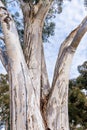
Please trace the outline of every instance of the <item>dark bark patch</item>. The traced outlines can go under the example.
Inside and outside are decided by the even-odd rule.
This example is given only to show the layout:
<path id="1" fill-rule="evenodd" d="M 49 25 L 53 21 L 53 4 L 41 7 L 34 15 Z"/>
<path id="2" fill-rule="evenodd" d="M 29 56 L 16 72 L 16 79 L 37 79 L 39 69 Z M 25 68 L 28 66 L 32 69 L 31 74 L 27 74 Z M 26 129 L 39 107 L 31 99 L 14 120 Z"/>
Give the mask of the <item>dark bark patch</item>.
<path id="1" fill-rule="evenodd" d="M 52 130 L 49 128 L 45 129 L 48 130 Z"/>

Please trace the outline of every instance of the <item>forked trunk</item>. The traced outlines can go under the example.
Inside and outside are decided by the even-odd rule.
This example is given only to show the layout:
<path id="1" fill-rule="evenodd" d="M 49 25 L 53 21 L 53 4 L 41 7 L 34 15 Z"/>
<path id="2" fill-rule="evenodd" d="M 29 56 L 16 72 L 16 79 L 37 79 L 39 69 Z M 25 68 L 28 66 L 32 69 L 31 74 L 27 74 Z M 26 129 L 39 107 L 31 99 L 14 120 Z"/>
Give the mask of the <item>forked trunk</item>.
<path id="1" fill-rule="evenodd" d="M 24 51 L 24 56 L 20 44 L 20 43 L 17 31 L 14 22 L 12 18 L 3 5 L 1 1 L 0 2 L 0 12 L 1 22 L 5 39 L 5 41 L 7 52 L 5 55 L 8 55 L 8 62 L 6 62 L 2 54 L 1 58 L 4 63 L 4 66 L 6 66 L 9 75 L 10 87 L 10 99 L 11 103 L 10 107 L 11 113 L 11 130 L 69 130 L 68 115 L 68 89 L 69 73 L 72 59 L 76 49 L 81 39 L 87 30 L 87 16 L 80 25 L 69 35 L 61 46 L 56 65 L 54 75 L 52 86 L 52 88 L 51 89 L 48 80 L 47 72 L 46 67 L 44 56 L 42 41 L 42 29 L 44 20 L 53 0 L 46 0 L 46 3 L 42 0 L 36 5 L 30 5 L 30 1 L 29 3 L 25 3 L 21 0 L 19 1 L 22 1 L 23 6 L 24 19 L 25 25 L 24 44 L 25 42 Z M 37 13 L 36 11 L 36 6 L 38 7 Z M 8 67 L 7 65 L 6 63 L 8 63 Z"/>

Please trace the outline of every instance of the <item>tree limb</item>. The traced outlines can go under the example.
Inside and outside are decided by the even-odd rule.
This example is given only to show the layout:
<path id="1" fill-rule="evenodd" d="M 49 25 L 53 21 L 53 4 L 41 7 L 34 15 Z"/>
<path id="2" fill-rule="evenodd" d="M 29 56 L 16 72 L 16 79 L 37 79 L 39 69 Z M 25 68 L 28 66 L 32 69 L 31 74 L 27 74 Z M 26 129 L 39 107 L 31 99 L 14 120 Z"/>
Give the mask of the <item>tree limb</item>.
<path id="1" fill-rule="evenodd" d="M 71 44 L 71 48 L 72 46 L 76 51 L 76 49 L 78 46 L 85 33 L 87 32 L 87 16 L 86 16 L 79 26 L 78 28 L 79 28 Z"/>
<path id="2" fill-rule="evenodd" d="M 40 20 L 41 22 L 43 20 L 44 21 L 48 13 L 49 9 L 50 9 L 53 2 L 53 0 L 44 0 L 46 1 L 40 0 L 42 3 L 42 4 L 39 9 L 38 14 L 37 12 L 36 18 Z"/>
<path id="3" fill-rule="evenodd" d="M 66 39 L 61 46 L 60 49 L 59 53 L 55 67 L 54 76 L 52 84 L 52 88 L 51 88 L 48 102 L 47 109 L 47 123 L 49 127 L 49 128 L 58 130 L 60 129 L 69 130 L 68 119 L 68 90 L 69 74 L 70 68 L 74 53 L 75 53 L 76 49 L 80 42 L 83 36 L 87 31 L 87 17 L 84 18 L 84 19 L 78 27 L 73 31 L 71 33 Z M 51 112 L 51 113 L 49 112 L 50 110 Z M 60 124 L 57 123 L 60 122 Z M 56 126 L 55 124 L 56 121 Z M 55 125 L 52 125 L 53 124 Z"/>
<path id="4" fill-rule="evenodd" d="M 3 31 L 5 43 L 8 54 L 9 59 L 15 60 L 15 52 L 17 55 L 21 50 L 22 52 L 19 39 L 16 27 L 14 23 L 14 21 L 9 13 L 1 1 L 0 2 L 0 18 Z M 19 47 L 20 49 L 19 48 L 20 51 L 18 51 L 18 49 Z M 17 56 L 16 54 L 16 58 L 19 58 Z M 13 49 L 14 47 L 14 51 Z"/>
<path id="5" fill-rule="evenodd" d="M 70 33 L 70 34 L 65 40 L 62 44 L 60 48 L 57 60 L 56 64 L 53 78 L 52 87 L 55 86 L 56 81 L 58 76 L 58 73 L 59 69 L 57 68 L 59 68 L 61 64 L 58 62 L 61 57 L 62 54 L 65 48 L 71 47 L 73 50 L 74 51 L 75 51 L 79 44 L 82 38 L 87 31 L 87 18 L 86 16 L 79 26 Z"/>
<path id="6" fill-rule="evenodd" d="M 59 50 L 59 54 L 58 55 L 55 67 L 53 79 L 51 88 L 51 92 L 49 93 L 52 93 L 54 87 L 58 76 L 60 74 L 58 74 L 60 66 L 61 66 L 62 60 L 60 64 L 59 62 L 61 58 L 62 53 L 64 52 L 65 48 L 68 48 L 71 44 L 73 40 L 73 39 L 75 36 L 79 28 L 78 26 L 77 28 L 73 30 L 70 34 L 64 41 L 61 45 Z"/>

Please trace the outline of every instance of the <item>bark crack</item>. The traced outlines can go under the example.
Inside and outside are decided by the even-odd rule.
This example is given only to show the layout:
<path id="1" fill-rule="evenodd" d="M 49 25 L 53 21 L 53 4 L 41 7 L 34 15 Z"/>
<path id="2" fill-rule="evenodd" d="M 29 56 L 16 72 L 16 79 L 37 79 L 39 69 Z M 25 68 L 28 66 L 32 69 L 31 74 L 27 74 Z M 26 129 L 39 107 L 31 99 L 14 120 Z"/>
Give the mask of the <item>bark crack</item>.
<path id="1" fill-rule="evenodd" d="M 45 128 L 46 130 L 50 130 L 48 127 L 47 123 L 46 114 L 47 106 L 48 100 L 48 96 L 45 96 L 43 100 L 42 95 L 42 87 L 41 87 L 40 96 L 40 109 L 41 113 L 44 123 Z M 41 77 L 41 86 L 42 86 L 42 75 Z"/>
<path id="2" fill-rule="evenodd" d="M 27 90 L 26 79 L 24 71 L 23 64 L 21 63 L 20 62 L 23 74 L 24 82 L 24 83 L 26 95 L 26 130 L 28 130 L 28 126 L 27 115 L 28 115 L 27 110 L 28 106 L 27 101 Z"/>
<path id="3" fill-rule="evenodd" d="M 15 93 L 14 97 L 15 109 L 15 120 L 16 130 L 17 130 L 17 106 L 16 99 L 17 93 L 16 92 L 16 88 L 14 88 L 14 95 Z"/>
<path id="4" fill-rule="evenodd" d="M 12 99 L 13 95 L 12 97 L 13 93 L 12 88 L 12 74 L 10 69 L 9 74 L 9 78 L 10 90 L 10 129 L 12 130 L 13 124 L 13 104 Z"/>

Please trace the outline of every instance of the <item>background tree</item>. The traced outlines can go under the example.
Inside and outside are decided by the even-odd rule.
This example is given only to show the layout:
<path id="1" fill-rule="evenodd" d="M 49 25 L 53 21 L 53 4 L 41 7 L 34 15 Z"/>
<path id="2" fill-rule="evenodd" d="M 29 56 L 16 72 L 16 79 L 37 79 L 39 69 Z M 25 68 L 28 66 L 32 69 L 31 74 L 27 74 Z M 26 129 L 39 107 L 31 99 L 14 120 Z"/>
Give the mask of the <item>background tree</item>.
<path id="1" fill-rule="evenodd" d="M 78 70 L 80 73 L 80 74 L 76 79 L 70 80 L 69 91 L 69 117 L 71 130 L 77 129 L 78 130 L 77 127 L 77 125 L 81 125 L 79 126 L 80 128 L 78 129 L 85 130 L 86 130 L 87 126 L 87 94 L 86 96 L 87 90 L 87 61 L 85 62 L 80 66 L 78 66 Z M 82 91 L 85 90 L 85 92 Z"/>
<path id="2" fill-rule="evenodd" d="M 10 89 L 11 123 L 11 130 L 43 130 L 47 129 L 52 130 L 67 130 L 69 129 L 68 118 L 68 88 L 69 74 L 69 70 L 73 56 L 78 45 L 79 45 L 80 41 L 87 30 L 87 17 L 85 17 L 81 24 L 74 30 L 73 30 L 61 45 L 55 68 L 53 81 L 51 87 L 49 84 L 46 67 L 44 55 L 43 45 L 42 38 L 42 33 L 45 17 L 46 19 L 47 14 L 50 9 L 52 4 L 53 4 L 54 0 L 41 0 L 37 1 L 33 0 L 19 0 L 21 1 L 17 1 L 20 5 L 22 9 L 23 14 L 24 26 L 24 36 L 23 40 L 24 46 L 22 51 L 21 44 L 14 21 L 12 17 L 3 4 L 1 0 L 0 3 L 0 11 L 1 23 L 4 37 L 1 37 L 5 44 L 5 47 L 6 51 L 1 50 L 0 56 L 3 64 L 7 71 L 9 76 Z M 57 4 L 60 5 L 61 7 L 61 4 Z"/>
<path id="3" fill-rule="evenodd" d="M 9 104 L 10 106 L 9 102 L 10 104 L 9 95 L 9 90 L 8 77 L 7 75 L 0 74 L 0 122 L 1 120 L 4 124 L 5 121 L 6 130 L 8 130 L 9 125 L 10 121 L 9 123 L 10 113 L 10 108 Z"/>

